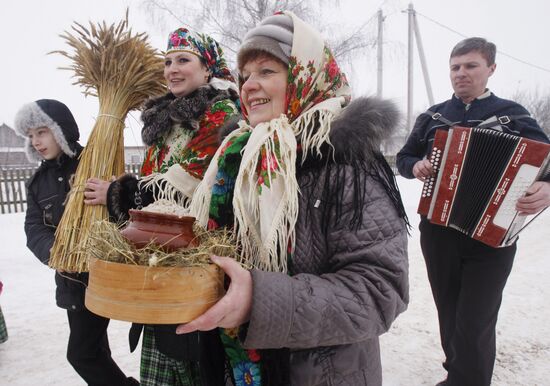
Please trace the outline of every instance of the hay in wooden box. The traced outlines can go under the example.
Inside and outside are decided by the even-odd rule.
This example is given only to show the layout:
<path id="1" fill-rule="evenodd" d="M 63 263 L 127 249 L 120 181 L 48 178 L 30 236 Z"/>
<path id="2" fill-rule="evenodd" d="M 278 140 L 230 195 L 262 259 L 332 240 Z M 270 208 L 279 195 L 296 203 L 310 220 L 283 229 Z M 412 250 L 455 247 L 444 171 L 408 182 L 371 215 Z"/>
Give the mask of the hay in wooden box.
<path id="1" fill-rule="evenodd" d="M 90 223 L 107 218 L 107 209 L 103 206 L 84 206 L 84 186 L 88 178 L 95 177 L 107 180 L 124 172 L 124 150 L 123 131 L 125 117 L 130 110 L 139 108 L 148 97 L 162 94 L 165 90 L 163 75 L 163 61 L 159 53 L 148 44 L 146 34 L 133 34 L 128 27 L 128 12 L 126 18 L 115 25 L 108 25 L 104 22 L 96 24 L 90 22 L 89 29 L 78 23 L 72 26 L 73 33 L 66 32 L 61 36 L 75 52 L 54 51 L 72 60 L 73 64 L 66 69 L 74 71 L 75 83 L 83 87 L 85 95 L 97 96 L 99 100 L 99 114 L 85 148 L 82 153 L 63 217 L 56 231 L 56 238 L 51 253 L 49 264 L 53 268 L 80 272 L 87 271 L 87 250 L 78 246 L 86 245 Z"/>

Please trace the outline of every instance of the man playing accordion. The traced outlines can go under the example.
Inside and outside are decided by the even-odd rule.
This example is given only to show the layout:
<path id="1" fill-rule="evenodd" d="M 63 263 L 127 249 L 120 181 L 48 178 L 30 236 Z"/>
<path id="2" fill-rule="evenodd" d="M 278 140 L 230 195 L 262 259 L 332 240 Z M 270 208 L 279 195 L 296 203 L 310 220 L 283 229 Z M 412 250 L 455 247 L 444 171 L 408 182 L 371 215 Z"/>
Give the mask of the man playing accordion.
<path id="1" fill-rule="evenodd" d="M 438 384 L 449 386 L 465 385 L 474 386 L 490 385 L 496 353 L 496 336 L 495 329 L 505 283 L 511 271 L 516 250 L 516 243 L 502 248 L 494 248 L 478 241 L 452 228 L 433 224 L 423 215 L 419 224 L 421 245 L 427 268 L 428 276 L 438 313 L 442 347 L 445 354 L 444 368 L 448 371 L 447 379 Z M 450 126 L 475 127 L 482 126 L 545 143 L 550 143 L 545 133 L 524 107 L 515 102 L 499 98 L 486 88 L 488 79 L 495 71 L 496 46 L 482 38 L 473 37 L 463 40 L 454 47 L 450 56 L 450 77 L 454 93 L 451 99 L 431 107 L 417 118 L 413 129 L 406 143 L 397 155 L 397 167 L 402 176 L 423 181 L 433 174 L 432 166 L 426 156 L 431 154 L 436 129 L 448 130 Z M 527 194 L 516 202 L 516 210 L 522 214 L 534 214 L 550 205 L 550 182 L 537 181 L 527 190 Z M 494 121 L 494 125 L 486 124 Z"/>

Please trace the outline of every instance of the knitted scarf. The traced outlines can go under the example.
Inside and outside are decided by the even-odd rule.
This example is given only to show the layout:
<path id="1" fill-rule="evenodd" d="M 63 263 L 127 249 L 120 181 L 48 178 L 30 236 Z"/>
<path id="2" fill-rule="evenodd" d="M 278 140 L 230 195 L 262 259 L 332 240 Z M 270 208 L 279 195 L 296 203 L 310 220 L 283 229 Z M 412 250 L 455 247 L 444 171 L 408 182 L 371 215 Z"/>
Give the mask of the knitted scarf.
<path id="1" fill-rule="evenodd" d="M 287 261 L 291 260 L 295 244 L 295 226 L 298 214 L 298 198 L 299 190 L 296 174 L 297 153 L 321 153 L 321 147 L 330 143 L 329 136 L 332 121 L 349 101 L 351 92 L 344 74 L 340 70 L 331 52 L 317 31 L 290 12 L 284 12 L 293 19 L 294 29 L 292 50 L 289 62 L 286 95 L 286 114 L 267 122 L 260 123 L 253 128 L 245 121 L 240 121 L 238 129 L 229 134 L 219 147 L 194 194 L 189 210 L 200 224 L 206 227 L 233 226 L 241 253 L 242 262 L 251 268 L 288 273 Z M 288 385 L 288 352 L 279 350 L 243 350 L 238 337 L 238 328 L 222 331 L 221 337 L 237 385 Z M 243 109 L 243 117 L 248 113 Z"/>

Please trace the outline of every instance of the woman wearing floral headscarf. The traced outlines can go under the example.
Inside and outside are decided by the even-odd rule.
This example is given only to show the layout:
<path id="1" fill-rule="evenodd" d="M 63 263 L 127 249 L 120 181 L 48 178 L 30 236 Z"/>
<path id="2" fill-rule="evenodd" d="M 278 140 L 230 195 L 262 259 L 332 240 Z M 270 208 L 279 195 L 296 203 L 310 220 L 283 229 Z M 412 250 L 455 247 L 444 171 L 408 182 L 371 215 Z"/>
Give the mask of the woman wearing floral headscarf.
<path id="1" fill-rule="evenodd" d="M 220 143 L 220 129 L 231 117 L 238 113 L 239 100 L 236 86 L 225 61 L 222 50 L 214 39 L 204 34 L 194 33 L 185 28 L 180 28 L 169 35 L 164 74 L 169 90 L 168 94 L 146 101 L 142 115 L 143 123 L 142 138 L 147 147 L 146 156 L 141 168 L 141 177 L 137 179 L 130 175 L 126 175 L 111 183 L 92 178 L 86 184 L 85 200 L 86 204 L 106 204 L 111 217 L 118 221 L 127 221 L 129 209 L 140 208 L 160 199 L 172 201 L 183 206 L 187 205 Z M 153 386 L 166 385 L 189 385 L 196 378 L 199 370 L 194 364 L 203 356 L 215 357 L 215 350 L 210 353 L 198 351 L 198 342 L 208 342 L 212 333 L 198 333 L 177 336 L 174 325 L 144 326 L 141 366 L 141 384 Z M 143 325 L 133 324 L 130 334 L 131 351 L 135 350 Z M 219 385 L 223 380 L 211 378 L 206 373 L 203 378 L 213 385 Z"/>
<path id="2" fill-rule="evenodd" d="M 235 385 L 382 385 L 378 336 L 387 331 L 398 314 L 405 310 L 408 300 L 408 274 L 406 217 L 392 172 L 379 149 L 381 140 L 390 136 L 398 115 L 394 104 L 362 97 L 350 103 L 350 89 L 331 52 L 317 31 L 289 11 L 268 18 L 246 35 L 238 54 L 242 107 L 246 121 L 239 122 L 239 128 L 228 135 L 218 150 L 192 200 L 191 211 L 203 225 L 213 228 L 221 226 L 234 227 L 244 266 L 227 257 L 211 257 L 232 279 L 226 295 L 202 316 L 177 328 L 179 333 L 210 330 L 218 326 Z"/>

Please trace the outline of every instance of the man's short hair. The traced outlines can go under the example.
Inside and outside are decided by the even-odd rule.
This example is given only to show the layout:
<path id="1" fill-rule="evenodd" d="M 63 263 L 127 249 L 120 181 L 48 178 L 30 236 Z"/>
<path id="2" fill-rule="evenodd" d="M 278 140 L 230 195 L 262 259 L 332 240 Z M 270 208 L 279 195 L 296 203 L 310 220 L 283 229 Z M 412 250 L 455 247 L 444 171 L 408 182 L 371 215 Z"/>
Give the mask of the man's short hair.
<path id="1" fill-rule="evenodd" d="M 490 66 L 495 63 L 496 51 L 496 46 L 494 43 L 490 42 L 483 38 L 477 37 L 471 37 L 463 40 L 456 44 L 451 53 L 450 58 L 467 54 L 473 51 L 477 51 L 486 59 L 488 66 Z"/>

